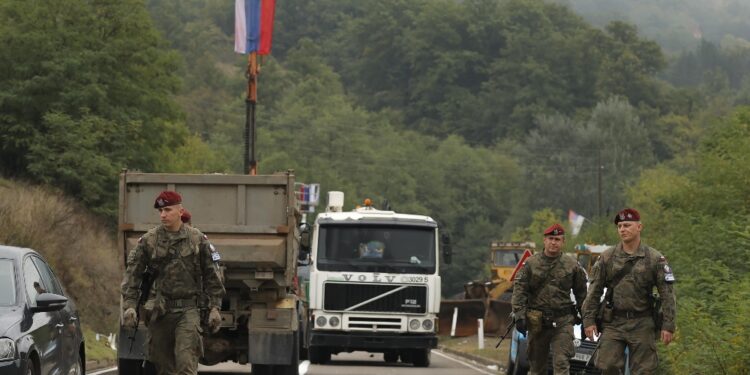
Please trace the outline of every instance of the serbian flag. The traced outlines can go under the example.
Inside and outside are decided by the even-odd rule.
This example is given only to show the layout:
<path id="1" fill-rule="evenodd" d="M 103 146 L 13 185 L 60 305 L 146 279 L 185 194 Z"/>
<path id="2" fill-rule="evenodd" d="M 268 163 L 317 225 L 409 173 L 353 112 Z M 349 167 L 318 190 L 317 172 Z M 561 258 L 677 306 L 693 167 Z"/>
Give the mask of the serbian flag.
<path id="1" fill-rule="evenodd" d="M 530 250 L 526 249 L 523 254 L 521 258 L 517 264 L 513 272 L 510 277 L 510 281 L 513 281 L 517 273 L 521 268 L 525 262 L 525 260 L 531 256 L 532 256 L 532 254 Z"/>
<path id="2" fill-rule="evenodd" d="M 275 7 L 275 0 L 236 0 L 235 7 L 235 52 L 245 54 L 256 52 L 260 55 L 270 54 L 272 37 Z"/>
<path id="3" fill-rule="evenodd" d="M 576 236 L 580 231 L 585 219 L 586 218 L 572 210 L 569 210 L 568 217 L 569 222 L 571 227 L 571 235 Z"/>

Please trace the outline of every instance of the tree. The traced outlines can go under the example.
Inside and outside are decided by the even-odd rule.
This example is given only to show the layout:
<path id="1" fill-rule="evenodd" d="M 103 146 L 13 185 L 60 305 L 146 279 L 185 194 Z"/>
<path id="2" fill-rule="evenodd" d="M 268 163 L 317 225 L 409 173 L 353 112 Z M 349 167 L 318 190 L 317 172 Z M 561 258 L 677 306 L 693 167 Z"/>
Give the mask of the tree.
<path id="1" fill-rule="evenodd" d="M 164 44 L 151 24 L 142 2 L 133 0 L 114 2 L 102 1 L 62 0 L 50 3 L 37 1 L 5 1 L 0 4 L 0 62 L 5 68 L 0 72 L 0 172 L 6 175 L 24 177 L 65 187 L 68 192 L 100 212 L 113 214 L 115 207 L 114 172 L 125 166 L 149 170 L 161 156 L 181 144 L 186 133 L 180 130 L 180 111 L 172 98 L 180 83 L 174 72 L 179 68 L 176 54 L 163 50 Z"/>

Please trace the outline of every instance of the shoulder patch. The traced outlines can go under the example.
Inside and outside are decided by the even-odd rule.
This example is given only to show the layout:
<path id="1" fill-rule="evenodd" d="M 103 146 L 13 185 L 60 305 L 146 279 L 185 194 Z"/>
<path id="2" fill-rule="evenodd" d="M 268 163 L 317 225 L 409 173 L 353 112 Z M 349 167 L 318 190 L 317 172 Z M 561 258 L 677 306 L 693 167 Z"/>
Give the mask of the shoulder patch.
<path id="1" fill-rule="evenodd" d="M 208 240 L 208 239 L 207 235 L 203 234 L 203 238 L 204 240 Z"/>
<path id="2" fill-rule="evenodd" d="M 668 283 L 672 283 L 676 280 L 674 276 L 672 268 L 665 262 L 663 266 L 664 274 L 664 281 Z"/>
<path id="3" fill-rule="evenodd" d="M 139 238 L 137 242 L 140 244 L 143 240 L 143 236 L 139 237 Z"/>

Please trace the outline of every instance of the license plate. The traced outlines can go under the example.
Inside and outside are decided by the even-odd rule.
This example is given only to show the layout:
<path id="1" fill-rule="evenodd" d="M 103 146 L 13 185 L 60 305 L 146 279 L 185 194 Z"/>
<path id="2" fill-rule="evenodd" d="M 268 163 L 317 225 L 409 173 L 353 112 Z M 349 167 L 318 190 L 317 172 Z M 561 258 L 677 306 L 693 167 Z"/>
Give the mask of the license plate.
<path id="1" fill-rule="evenodd" d="M 591 355 L 590 354 L 580 353 L 575 353 L 573 359 L 576 360 L 584 362 L 588 362 L 591 357 Z"/>

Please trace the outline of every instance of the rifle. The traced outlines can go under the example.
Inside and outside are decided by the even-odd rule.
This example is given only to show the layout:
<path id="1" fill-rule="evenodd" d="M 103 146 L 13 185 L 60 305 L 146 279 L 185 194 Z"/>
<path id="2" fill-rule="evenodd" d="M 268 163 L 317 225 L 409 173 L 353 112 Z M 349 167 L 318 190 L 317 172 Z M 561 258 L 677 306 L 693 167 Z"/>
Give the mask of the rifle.
<path id="1" fill-rule="evenodd" d="M 495 347 L 497 350 L 501 344 L 507 336 L 512 330 L 515 326 L 516 322 L 516 320 L 512 318 L 512 314 L 510 317 L 511 318 L 511 322 L 508 326 L 507 330 L 506 331 L 502 336 L 498 343 L 497 343 Z"/>
<path id="2" fill-rule="evenodd" d="M 151 266 L 147 265 L 142 274 L 141 281 L 139 288 L 139 294 L 136 307 L 135 306 L 136 316 L 135 325 L 133 328 L 132 334 L 128 338 L 130 341 L 129 353 L 132 353 L 133 345 L 135 341 L 140 321 L 140 306 L 145 304 L 149 297 L 152 285 L 157 273 Z"/>

